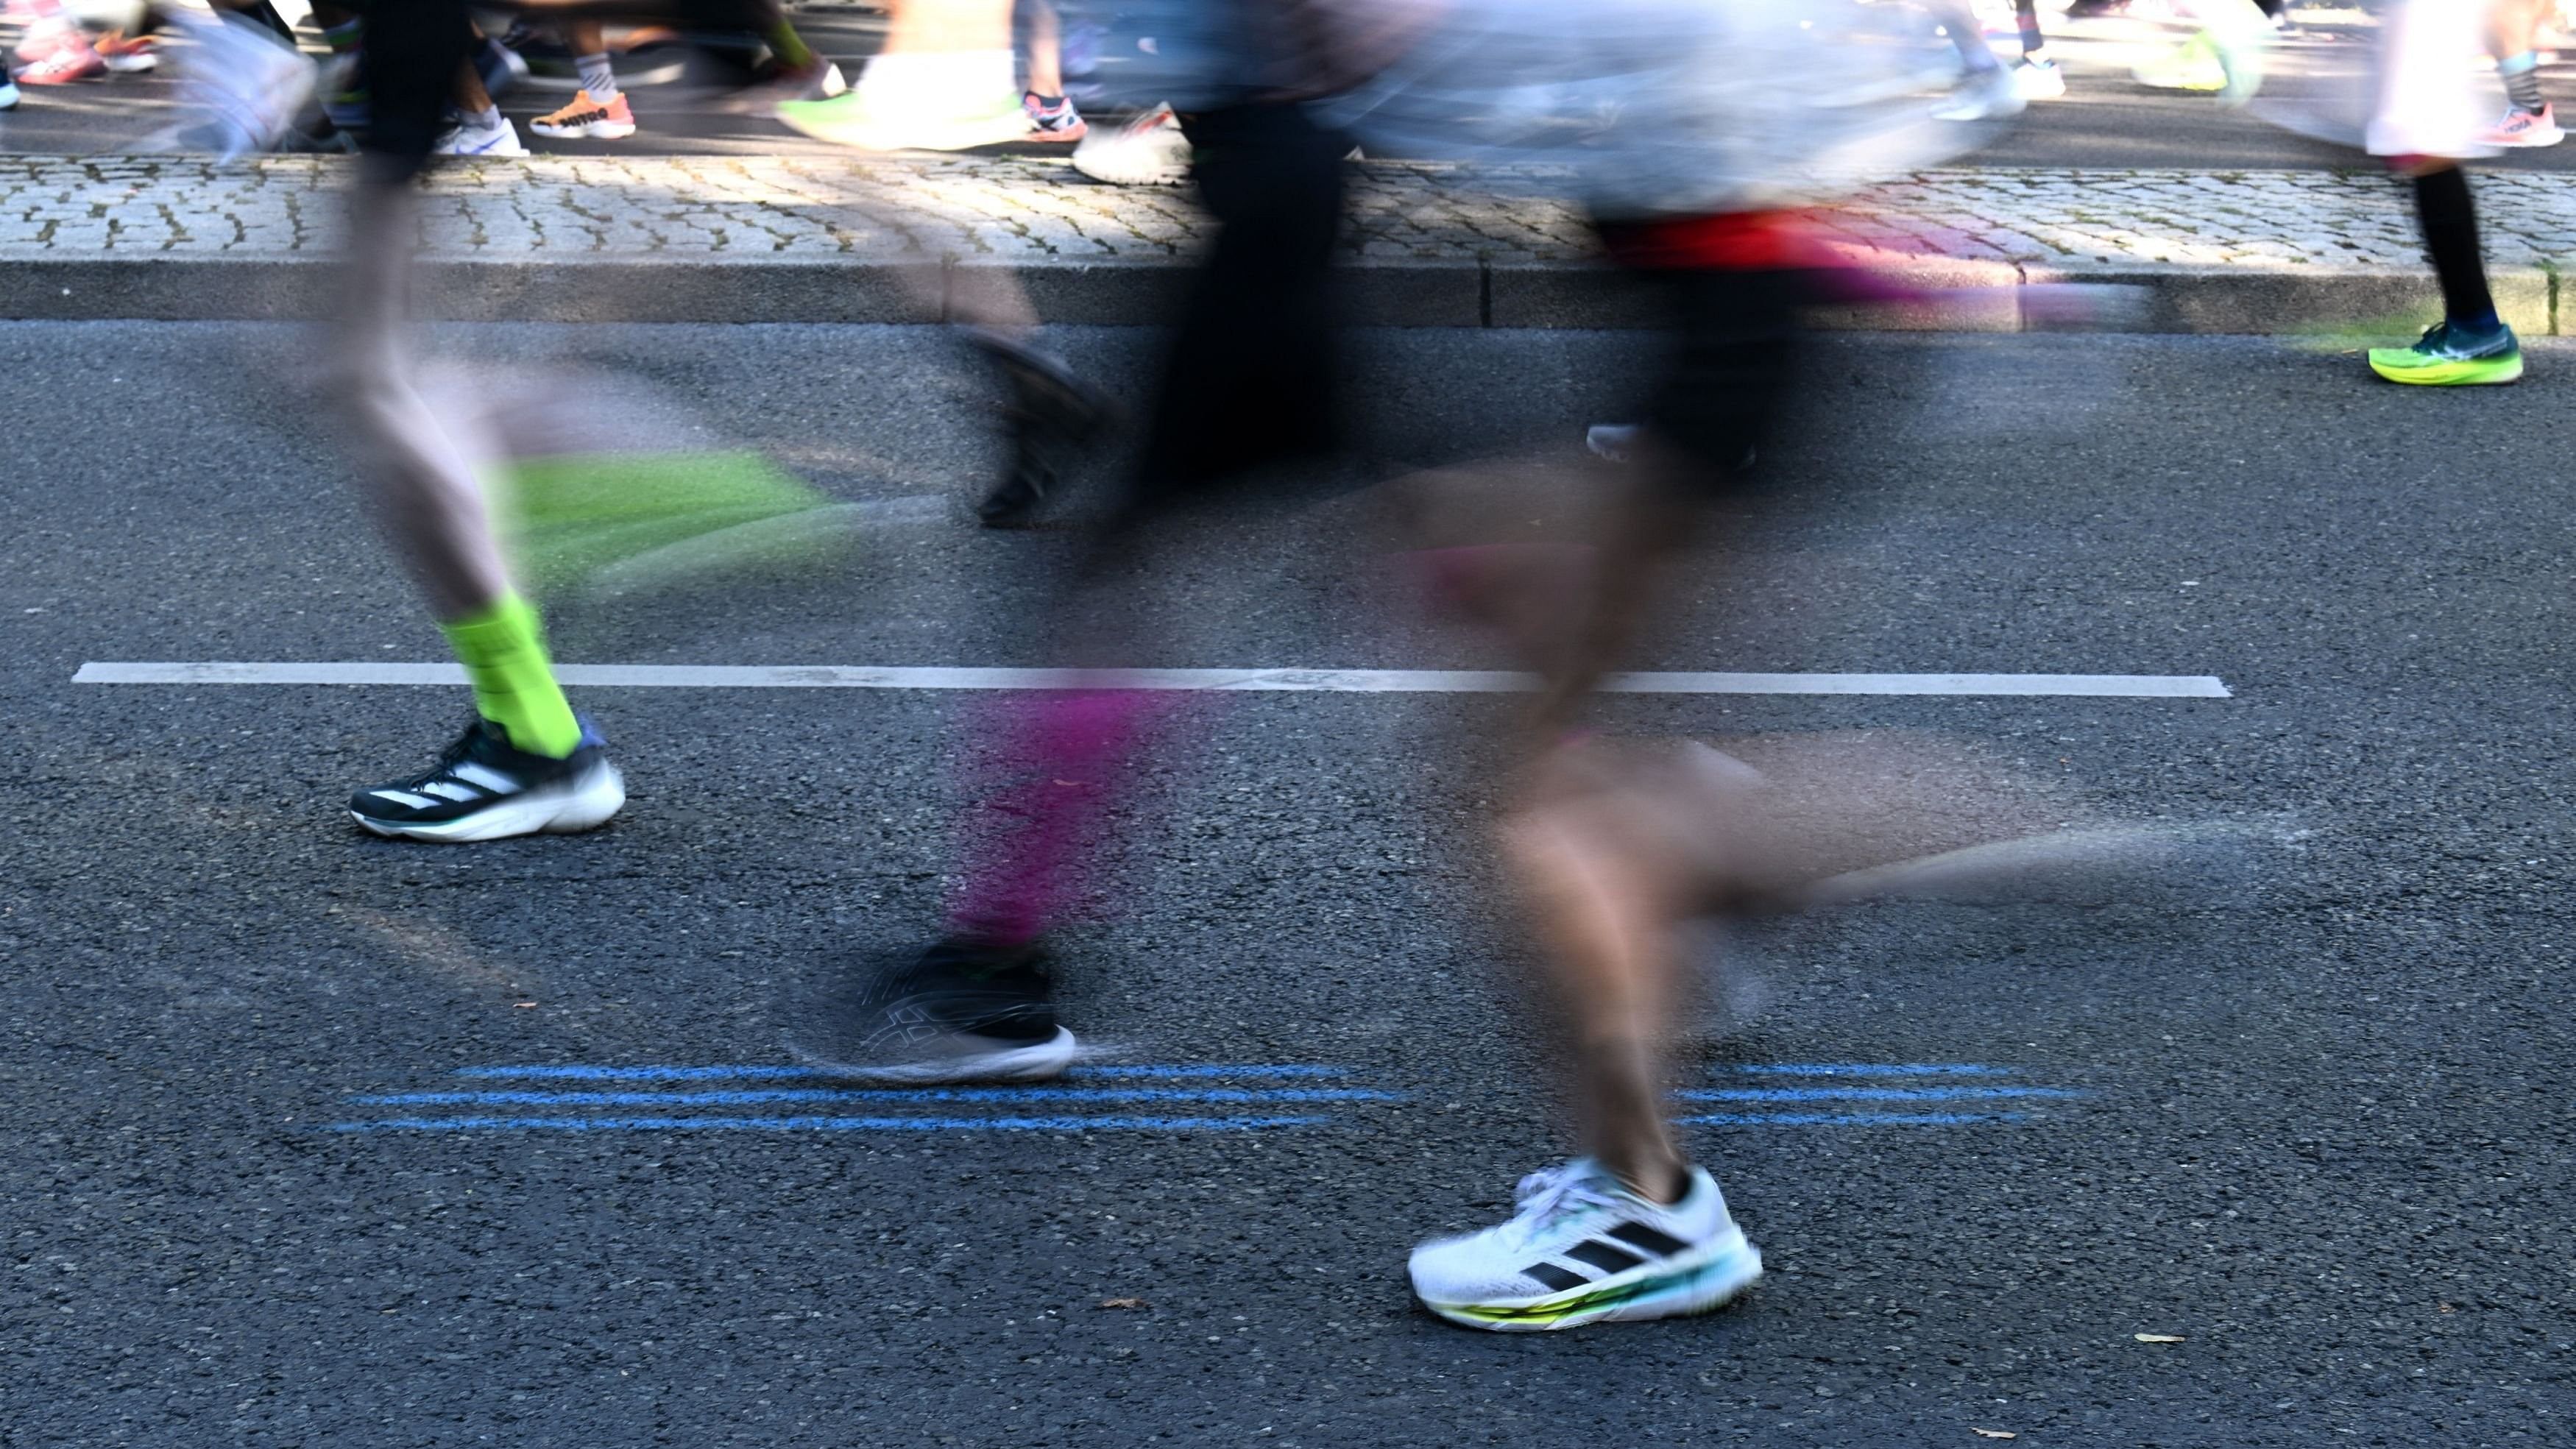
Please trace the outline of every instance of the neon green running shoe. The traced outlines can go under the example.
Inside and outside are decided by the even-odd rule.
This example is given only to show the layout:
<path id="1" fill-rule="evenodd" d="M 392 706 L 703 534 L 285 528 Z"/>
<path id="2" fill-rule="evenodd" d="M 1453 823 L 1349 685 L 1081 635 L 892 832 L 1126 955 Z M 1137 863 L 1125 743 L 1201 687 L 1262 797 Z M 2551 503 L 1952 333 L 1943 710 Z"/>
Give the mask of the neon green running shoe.
<path id="1" fill-rule="evenodd" d="M 2411 348 L 2371 348 L 2367 359 L 2376 375 L 2396 383 L 2433 386 L 2510 384 L 2522 375 L 2524 362 L 2513 330 L 2500 324 L 2492 333 L 2480 334 L 2456 329 L 2447 321 L 2432 325 Z"/>
<path id="2" fill-rule="evenodd" d="M 957 151 L 1026 139 L 1032 126 L 1017 93 L 996 97 L 989 106 L 973 106 L 947 113 L 917 105 L 889 106 L 863 82 L 857 87 L 829 99 L 788 101 L 777 106 L 776 118 L 798 132 L 831 143 L 869 151 L 927 150 Z"/>
<path id="3" fill-rule="evenodd" d="M 2230 79 L 2219 43 L 2208 30 L 2199 31 L 2173 49 L 2136 66 L 2132 74 L 2139 83 L 2153 88 L 2211 92 L 2225 91 Z"/>

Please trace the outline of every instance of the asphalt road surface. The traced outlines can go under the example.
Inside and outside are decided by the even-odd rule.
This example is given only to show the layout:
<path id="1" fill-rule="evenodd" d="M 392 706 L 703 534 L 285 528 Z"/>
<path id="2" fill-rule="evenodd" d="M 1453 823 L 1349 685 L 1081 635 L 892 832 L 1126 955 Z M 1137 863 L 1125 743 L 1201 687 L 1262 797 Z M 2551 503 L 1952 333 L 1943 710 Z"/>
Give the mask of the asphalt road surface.
<path id="1" fill-rule="evenodd" d="M 1446 1327 L 1410 1306 L 1401 1265 L 1421 1236 L 1497 1219 L 1516 1178 L 1565 1150 L 1546 1032 L 1514 1009 L 1523 935 L 1488 888 L 1480 748 L 1509 707 L 1494 696 L 1347 693 L 1192 697 L 1132 816 L 1108 920 L 1065 940 L 1070 1019 L 1115 1053 L 1057 1098 L 798 1100 L 781 1039 L 848 955 L 917 941 L 937 911 L 968 694 L 861 690 L 585 690 L 630 773 L 632 805 L 601 833 L 442 849 L 366 838 L 338 810 L 347 791 L 423 764 L 468 710 L 455 688 L 74 684 L 90 660 L 441 660 L 440 642 L 364 525 L 299 332 L 261 325 L 8 324 L 9 535 L 0 580 L 0 1224 L 0 1443 L 39 1445 L 1646 1443 L 1970 1445 L 2548 1445 L 2571 1438 L 2569 984 L 2565 447 L 2576 350 L 2542 344 L 2521 387 L 2436 394 L 2376 385 L 2353 358 L 2260 339 L 1837 337 L 1822 352 L 1804 441 L 1773 456 L 1774 492 L 1649 662 L 1662 668 L 2217 675 L 2227 699 L 1627 697 L 1601 711 L 1613 729 L 1698 736 L 1901 730 L 2030 777 L 2084 815 L 2196 828 L 2198 846 L 2123 884 L 2032 901 L 1887 903 L 1746 931 L 1727 954 L 1686 1064 L 1688 1131 L 1772 1265 L 1755 1294 L 1714 1318 L 1508 1339 Z M 982 382 L 934 331 L 870 327 L 454 328 L 440 345 L 496 388 L 566 372 L 650 384 L 718 437 L 764 446 L 872 521 L 857 556 L 813 574 L 556 605 L 559 652 L 572 662 L 974 665 L 1044 663 L 1031 608 L 1068 532 L 979 533 L 962 507 L 992 461 Z M 1392 622 L 1406 597 L 1360 492 L 1324 493 L 1185 533 L 1152 587 L 1187 627 L 1138 664 L 1444 667 L 1484 662 L 1456 640 Z M 1360 377 L 1376 456 L 1421 464 L 1566 443 L 1618 407 L 1633 336 L 1438 332 L 1368 337 Z M 1142 386 L 1143 337 L 1068 331 L 1077 362 L 1124 393 Z"/>
<path id="2" fill-rule="evenodd" d="M 2133 81 L 2128 70 L 2182 32 L 2141 22 L 2103 21 L 2066 25 L 2051 44 L 2067 68 L 2069 95 L 2033 105 L 1997 142 L 1961 163 L 2021 167 L 2175 167 L 2213 169 L 2318 169 L 2372 164 L 2351 149 L 2309 139 L 2221 107 L 2208 96 L 2151 89 Z M 500 102 L 534 149 L 551 153 L 824 154 L 835 148 L 797 135 L 768 117 L 731 114 L 714 104 L 712 67 L 677 65 L 666 50 L 650 65 L 629 66 L 627 86 L 642 130 L 620 141 L 550 141 L 527 134 L 526 123 L 569 100 L 569 81 L 523 87 Z M 0 119 L 0 152 L 78 154 L 127 148 L 155 130 L 174 91 L 172 79 L 149 75 L 29 91 L 26 103 Z M 2283 42 L 2273 62 L 2283 79 L 2273 92 L 2296 91 L 2300 77 L 2351 69 L 2370 32 L 2358 25 L 2311 23 Z M 852 5 L 805 6 L 795 13 L 802 34 L 856 79 L 861 60 L 882 46 L 883 15 Z M 2486 164 L 2515 169 L 2576 169 L 2576 144 L 2510 152 Z M 2576 56 L 2543 69 L 2544 87 L 2564 105 L 2576 106 Z M 2008 61 L 2018 56 L 2018 40 L 1998 33 L 1992 43 Z M 1062 153 L 1064 146 L 1028 145 L 993 149 L 1033 154 Z"/>

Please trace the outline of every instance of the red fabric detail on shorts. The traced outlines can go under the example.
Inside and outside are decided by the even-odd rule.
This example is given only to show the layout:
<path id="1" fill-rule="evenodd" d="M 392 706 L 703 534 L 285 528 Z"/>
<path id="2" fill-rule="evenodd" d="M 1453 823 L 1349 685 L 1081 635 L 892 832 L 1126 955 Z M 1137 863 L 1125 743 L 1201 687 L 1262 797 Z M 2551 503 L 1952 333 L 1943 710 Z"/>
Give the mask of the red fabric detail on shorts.
<path id="1" fill-rule="evenodd" d="M 1804 212 L 1777 210 L 1729 213 L 1655 221 L 1603 224 L 1599 232 L 1613 261 L 1623 266 L 1647 269 L 1708 269 L 1749 271 L 1797 271 L 1846 266 L 1849 262 L 1817 236 Z"/>

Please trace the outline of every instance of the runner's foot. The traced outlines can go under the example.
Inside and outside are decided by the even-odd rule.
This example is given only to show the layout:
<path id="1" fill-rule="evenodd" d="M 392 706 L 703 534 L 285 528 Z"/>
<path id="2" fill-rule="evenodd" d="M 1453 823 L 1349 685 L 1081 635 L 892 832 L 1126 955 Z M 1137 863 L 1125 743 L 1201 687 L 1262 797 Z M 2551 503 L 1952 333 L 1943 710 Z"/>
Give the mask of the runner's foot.
<path id="1" fill-rule="evenodd" d="M 1427 1309 L 1455 1323 L 1499 1331 L 1536 1331 L 1569 1328 L 1604 1320 L 1642 1320 L 1708 1312 L 1732 1300 L 1760 1277 L 1761 1257 L 1731 1218 L 1718 1187 L 1704 1169 L 1691 1168 L 1684 1197 L 1669 1206 L 1653 1203 L 1624 1186 L 1591 1159 L 1579 1159 L 1522 1179 L 1511 1220 L 1476 1233 L 1426 1242 L 1413 1252 L 1409 1269 L 1413 1291 Z"/>
<path id="2" fill-rule="evenodd" d="M 587 90 L 581 90 L 564 107 L 530 122 L 530 130 L 540 136 L 555 139 L 621 139 L 633 136 L 638 129 L 625 93 L 621 90 L 604 102 L 595 100 Z"/>
<path id="3" fill-rule="evenodd" d="M 2491 331 L 2473 331 L 2446 321 L 2433 326 L 2410 348 L 2371 348 L 2367 358 L 2375 374 L 2391 382 L 2436 386 L 2503 384 L 2513 382 L 2523 374 L 2523 361 L 2514 332 L 2500 323 Z"/>
<path id="4" fill-rule="evenodd" d="M 1002 365 L 1013 396 L 1003 411 L 1013 450 L 1008 474 L 977 506 L 978 519 L 988 528 L 1024 527 L 1059 485 L 1075 454 L 1114 424 L 1116 409 L 1109 399 L 1049 354 L 998 337 L 977 339 Z"/>
<path id="5" fill-rule="evenodd" d="M 1088 130 L 1087 124 L 1071 100 L 1065 96 L 1043 97 L 1034 92 L 1025 92 L 1021 100 L 1029 123 L 1031 140 L 1052 143 L 1076 143 L 1083 139 Z"/>
<path id="6" fill-rule="evenodd" d="M 1179 185 L 1187 181 L 1192 148 L 1168 107 L 1159 106 L 1117 127 L 1090 131 L 1070 158 L 1077 172 L 1112 185 Z"/>
<path id="7" fill-rule="evenodd" d="M 1972 121 L 2009 118 L 2020 113 L 2026 106 L 2012 73 L 1997 64 L 1974 69 L 1962 80 L 1950 99 L 1933 113 L 1936 119 L 1948 121 Z"/>
<path id="8" fill-rule="evenodd" d="M 2511 107 L 2499 122 L 2485 132 L 2482 139 L 2488 144 L 2508 148 L 2540 148 L 2556 145 L 2565 138 L 2565 133 L 2555 120 L 2553 103 L 2533 112 Z"/>
<path id="9" fill-rule="evenodd" d="M 93 47 L 106 69 L 111 73 L 126 74 L 150 72 L 157 69 L 158 59 L 154 50 L 155 38 L 149 35 L 128 37 L 121 29 L 110 29 L 93 41 Z"/>
<path id="10" fill-rule="evenodd" d="M 51 85 L 70 84 L 104 75 L 108 66 L 84 34 L 68 22 L 57 20 L 31 25 L 16 53 L 15 80 L 22 85 Z"/>
<path id="11" fill-rule="evenodd" d="M 365 829 L 382 836 L 451 843 L 489 840 L 536 833 L 573 833 L 602 826 L 622 806 L 625 796 L 621 775 L 607 759 L 604 740 L 585 724 L 580 745 L 564 760 L 521 751 L 510 744 L 506 729 L 480 718 L 422 774 L 360 792 L 350 800 L 350 813 Z"/>
<path id="12" fill-rule="evenodd" d="M 2228 87 L 2229 77 L 2216 40 L 2205 31 L 2193 36 L 2172 50 L 2136 67 L 2132 74 L 2139 83 L 2154 88 L 2220 93 Z"/>
<path id="13" fill-rule="evenodd" d="M 1037 945 L 1009 947 L 954 936 L 931 946 L 918 957 L 858 984 L 856 994 L 808 1015 L 791 1047 L 799 1056 L 835 1078 L 921 1085 L 982 1081 L 1039 1081 L 1059 1076 L 1075 1058 L 1076 1038 L 1056 1021 L 1045 951 Z"/>
<path id="14" fill-rule="evenodd" d="M 432 154 L 451 156 L 523 157 L 529 154 L 513 123 L 504 117 L 496 126 L 486 127 L 471 121 L 460 121 L 441 134 L 432 145 Z"/>
<path id="15" fill-rule="evenodd" d="M 2061 67 L 2054 61 L 2025 61 L 2014 67 L 2012 73 L 2018 94 L 2026 101 L 2062 98 L 2066 93 L 2066 84 Z"/>

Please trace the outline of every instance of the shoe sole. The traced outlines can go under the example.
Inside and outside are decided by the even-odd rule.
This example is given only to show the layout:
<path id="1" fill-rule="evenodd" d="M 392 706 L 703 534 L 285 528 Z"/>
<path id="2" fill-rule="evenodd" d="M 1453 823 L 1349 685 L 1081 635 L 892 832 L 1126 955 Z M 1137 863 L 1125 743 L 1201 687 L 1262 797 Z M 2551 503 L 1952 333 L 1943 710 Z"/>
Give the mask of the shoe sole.
<path id="1" fill-rule="evenodd" d="M 2565 131 L 2561 129 L 2543 133 L 2524 133 L 2514 137 L 2492 136 L 2485 138 L 2488 144 L 2511 149 L 2536 149 L 2554 146 L 2565 140 Z"/>
<path id="2" fill-rule="evenodd" d="M 550 139 L 588 139 L 611 140 L 628 138 L 637 133 L 638 126 L 631 122 L 593 122 L 578 126 L 551 128 L 538 123 L 530 123 L 530 129 L 533 134 Z"/>
<path id="3" fill-rule="evenodd" d="M 2402 385 L 2421 386 L 2470 386 L 2511 384 L 2523 376 L 2523 361 L 2518 355 L 2503 364 L 2450 363 L 2430 368 L 2410 368 L 2400 365 L 2384 364 L 2375 357 L 2370 360 L 2371 369 L 2382 379 Z"/>
<path id="4" fill-rule="evenodd" d="M 1747 1291 L 1762 1275 L 1761 1256 L 1739 1229 L 1679 1260 L 1630 1270 L 1560 1294 L 1485 1303 L 1442 1303 L 1423 1294 L 1417 1282 L 1416 1296 L 1431 1313 L 1458 1325 L 1496 1332 L 1536 1332 L 1564 1330 L 1607 1321 L 1642 1321 L 1704 1314 L 1726 1306 Z"/>
<path id="5" fill-rule="evenodd" d="M 789 1050 L 803 1062 L 833 1078 L 888 1085 L 926 1086 L 989 1082 L 1028 1082 L 1048 1080 L 1061 1075 L 1078 1056 L 1077 1040 L 1069 1030 L 1059 1026 L 1051 1040 L 1034 1045 L 923 1062 L 873 1065 L 850 1064 L 811 1052 L 790 1041 Z"/>
<path id="6" fill-rule="evenodd" d="M 373 819 L 353 810 L 350 817 L 377 836 L 437 843 L 469 843 L 543 833 L 579 833 L 598 828 L 615 815 L 626 799 L 620 772 L 604 761 L 567 788 L 524 792 L 471 815 L 429 824 L 413 824 Z"/>

